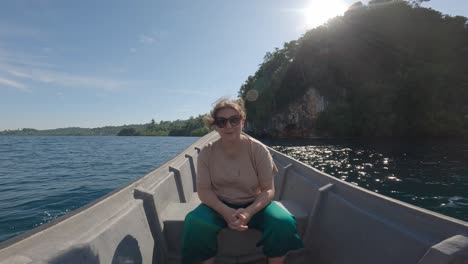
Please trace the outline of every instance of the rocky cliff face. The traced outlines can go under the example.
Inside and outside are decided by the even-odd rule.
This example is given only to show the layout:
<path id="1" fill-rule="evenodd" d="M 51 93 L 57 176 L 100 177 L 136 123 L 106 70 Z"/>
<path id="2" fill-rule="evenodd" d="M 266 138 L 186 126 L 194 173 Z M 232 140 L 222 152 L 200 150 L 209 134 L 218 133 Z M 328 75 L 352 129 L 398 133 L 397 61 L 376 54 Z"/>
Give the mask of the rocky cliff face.
<path id="1" fill-rule="evenodd" d="M 316 136 L 315 129 L 315 124 L 319 113 L 325 110 L 327 103 L 324 97 L 320 95 L 315 88 L 311 87 L 306 92 L 304 96 L 293 102 L 288 106 L 286 110 L 272 116 L 271 127 L 268 134 L 274 137 L 283 138 L 308 138 Z"/>

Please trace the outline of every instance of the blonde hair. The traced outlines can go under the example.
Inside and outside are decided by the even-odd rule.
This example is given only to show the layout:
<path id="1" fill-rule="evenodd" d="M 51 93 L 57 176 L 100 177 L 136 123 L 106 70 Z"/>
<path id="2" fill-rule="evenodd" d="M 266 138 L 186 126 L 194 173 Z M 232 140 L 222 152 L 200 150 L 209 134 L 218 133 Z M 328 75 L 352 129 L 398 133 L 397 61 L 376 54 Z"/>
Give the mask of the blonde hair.
<path id="1" fill-rule="evenodd" d="M 216 117 L 217 113 L 222 109 L 231 108 L 237 111 L 243 120 L 245 120 L 246 116 L 245 107 L 244 102 L 242 98 L 235 99 L 231 99 L 224 97 L 223 97 L 215 101 L 213 108 L 210 112 L 210 114 L 205 116 L 204 118 L 210 128 L 212 128 L 214 124 Z"/>

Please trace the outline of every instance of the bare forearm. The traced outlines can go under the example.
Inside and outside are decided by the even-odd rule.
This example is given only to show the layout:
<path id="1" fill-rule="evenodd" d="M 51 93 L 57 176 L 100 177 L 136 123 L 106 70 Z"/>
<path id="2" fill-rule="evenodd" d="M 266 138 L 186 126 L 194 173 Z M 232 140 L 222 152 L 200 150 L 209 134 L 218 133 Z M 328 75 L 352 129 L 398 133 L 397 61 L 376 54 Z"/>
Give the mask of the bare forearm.
<path id="1" fill-rule="evenodd" d="M 264 208 L 270 203 L 274 196 L 274 191 L 273 189 L 269 189 L 263 191 L 259 194 L 254 202 L 249 206 L 246 209 L 252 216 Z"/>
<path id="2" fill-rule="evenodd" d="M 199 189 L 198 194 L 201 201 L 204 204 L 211 208 L 217 212 L 222 215 L 228 207 L 223 203 L 220 200 L 217 196 L 212 190 L 208 189 Z"/>

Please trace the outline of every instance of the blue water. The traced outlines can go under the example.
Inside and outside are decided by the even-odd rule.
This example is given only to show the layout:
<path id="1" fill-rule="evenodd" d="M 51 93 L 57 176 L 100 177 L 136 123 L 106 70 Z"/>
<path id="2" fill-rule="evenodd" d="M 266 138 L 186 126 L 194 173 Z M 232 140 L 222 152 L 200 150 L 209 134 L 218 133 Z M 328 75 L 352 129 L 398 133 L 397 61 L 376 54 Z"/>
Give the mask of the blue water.
<path id="1" fill-rule="evenodd" d="M 0 242 L 38 226 L 101 197 L 117 188 L 124 186 L 158 167 L 175 156 L 199 138 L 168 137 L 32 137 L 0 136 Z M 333 176 L 373 191 L 443 214 L 468 221 L 468 142 L 452 141 L 408 142 L 394 141 L 366 142 L 354 140 L 290 140 L 264 142 L 272 147 Z"/>
<path id="2" fill-rule="evenodd" d="M 439 213 L 466 221 L 468 221 L 468 142 L 455 140 L 407 141 L 387 141 L 337 140 L 290 140 L 286 141 L 267 142 L 273 148 L 329 174 L 337 178 L 378 193 Z"/>
<path id="3" fill-rule="evenodd" d="M 0 136 L 0 242 L 40 225 L 80 207 L 108 193 L 117 188 L 124 186 L 158 167 L 175 156 L 199 138 L 191 137 L 45 137 L 34 137 Z"/>

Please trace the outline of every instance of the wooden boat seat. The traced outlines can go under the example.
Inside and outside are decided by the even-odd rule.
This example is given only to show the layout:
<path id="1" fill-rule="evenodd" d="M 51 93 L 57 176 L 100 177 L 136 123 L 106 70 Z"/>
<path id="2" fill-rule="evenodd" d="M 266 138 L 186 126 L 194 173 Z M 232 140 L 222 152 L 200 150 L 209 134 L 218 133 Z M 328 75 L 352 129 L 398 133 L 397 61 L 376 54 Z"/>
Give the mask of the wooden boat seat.
<path id="1" fill-rule="evenodd" d="M 256 243 L 260 240 L 261 234 L 258 230 L 251 229 L 244 232 L 238 232 L 227 228 L 223 230 L 218 237 L 218 259 L 234 260 L 244 262 L 253 261 L 264 258 L 261 249 L 256 247 Z M 185 203 L 170 203 L 167 207 L 161 214 L 161 219 L 163 223 L 163 231 L 167 245 L 169 256 L 180 256 L 185 215 L 200 204 L 200 202 L 196 194 L 191 202 Z M 309 212 L 304 208 L 292 201 L 274 201 L 282 206 L 296 217 L 298 225 L 298 231 L 302 236 L 306 227 Z"/>

